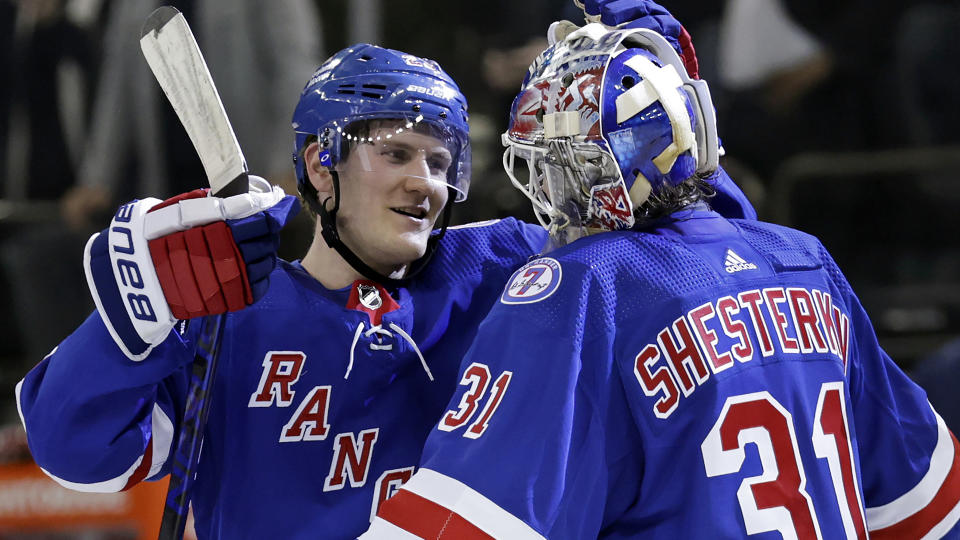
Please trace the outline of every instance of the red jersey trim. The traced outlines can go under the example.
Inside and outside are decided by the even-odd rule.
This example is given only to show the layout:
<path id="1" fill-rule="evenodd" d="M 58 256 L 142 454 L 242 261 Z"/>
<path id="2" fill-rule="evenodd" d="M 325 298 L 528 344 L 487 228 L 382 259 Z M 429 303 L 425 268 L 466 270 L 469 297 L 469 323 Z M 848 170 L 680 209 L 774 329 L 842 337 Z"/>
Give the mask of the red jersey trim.
<path id="1" fill-rule="evenodd" d="M 485 540 L 493 538 L 454 512 L 427 499 L 406 490 L 400 490 L 396 495 L 385 501 L 378 514 L 379 518 L 383 519 L 404 530 L 425 539 L 444 540 L 451 540 L 458 539 L 469 540 L 478 539 Z"/>
<path id="2" fill-rule="evenodd" d="M 391 498 L 384 502 L 379 511 L 373 527 L 363 538 L 390 538 L 387 527 L 376 527 L 384 522 L 418 537 L 436 540 L 509 538 L 513 540 L 545 540 L 543 536 L 522 520 L 460 481 L 429 469 L 422 468 Z"/>
<path id="3" fill-rule="evenodd" d="M 929 533 L 943 534 L 950 530 L 957 522 L 960 515 L 960 458 L 960 444 L 952 433 L 944 426 L 941 418 L 937 416 L 941 438 L 947 436 L 952 452 L 949 470 L 930 501 L 906 517 L 890 525 L 871 530 L 870 534 L 871 538 L 878 539 L 920 538 Z M 937 464 L 931 459 L 931 472 L 935 469 Z"/>

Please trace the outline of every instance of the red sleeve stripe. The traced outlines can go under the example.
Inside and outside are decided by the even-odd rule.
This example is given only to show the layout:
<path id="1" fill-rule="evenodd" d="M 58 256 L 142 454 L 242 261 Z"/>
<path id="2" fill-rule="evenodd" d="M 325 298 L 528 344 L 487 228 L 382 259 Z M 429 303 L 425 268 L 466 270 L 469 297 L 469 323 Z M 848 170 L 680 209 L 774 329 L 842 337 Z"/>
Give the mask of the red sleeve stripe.
<path id="1" fill-rule="evenodd" d="M 938 537 L 952 528 L 960 518 L 960 444 L 954 436 L 946 427 L 941 418 L 937 415 L 940 436 L 932 457 L 929 471 L 920 484 L 905 495 L 882 507 L 867 509 L 867 515 L 871 538 L 885 539 Z M 900 517 L 896 522 L 879 525 L 874 521 L 877 517 L 889 517 L 895 513 L 888 509 L 895 508 L 900 515 L 905 509 L 901 503 L 905 500 L 923 503 L 913 507 L 913 511 L 908 515 Z M 937 490 L 929 497 L 917 491 L 920 486 Z M 928 477 L 935 475 L 939 476 L 945 467 L 945 474 L 940 481 L 928 482 Z M 889 512 L 885 515 L 876 512 L 885 509 Z"/>
<path id="2" fill-rule="evenodd" d="M 153 447 L 153 437 L 151 436 L 147 443 L 146 448 L 139 466 L 135 469 L 121 490 L 122 491 L 128 490 L 148 476 L 152 461 Z"/>
<path id="3" fill-rule="evenodd" d="M 378 518 L 423 538 L 434 539 L 476 539 L 505 538 L 520 540 L 544 540 L 544 537 L 524 522 L 468 486 L 455 479 L 423 467 L 408 481 L 398 493 L 384 503 L 378 513 Z"/>
<path id="4" fill-rule="evenodd" d="M 126 490 L 143 480 L 157 474 L 169 456 L 172 444 L 173 428 L 172 422 L 158 405 L 154 404 L 151 420 L 151 435 L 143 455 L 143 459 L 131 476 L 122 490 Z"/>
<path id="5" fill-rule="evenodd" d="M 402 529 L 423 539 L 440 540 L 492 540 L 493 538 L 451 510 L 406 490 L 401 490 L 385 502 L 378 513 L 378 518 L 383 519 Z"/>

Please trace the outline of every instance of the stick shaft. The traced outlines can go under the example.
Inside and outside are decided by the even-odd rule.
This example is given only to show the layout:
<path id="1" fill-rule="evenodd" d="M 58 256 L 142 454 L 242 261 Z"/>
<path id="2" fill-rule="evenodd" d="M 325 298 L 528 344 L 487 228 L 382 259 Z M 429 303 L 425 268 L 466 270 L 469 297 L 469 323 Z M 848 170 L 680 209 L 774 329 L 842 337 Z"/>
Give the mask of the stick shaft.
<path id="1" fill-rule="evenodd" d="M 202 434 L 208 416 L 217 364 L 217 358 L 226 318 L 225 313 L 210 317 L 203 321 L 203 326 L 198 343 L 198 348 L 192 366 L 191 378 L 178 440 L 173 457 L 172 468 L 158 540 L 178 540 L 182 539 L 188 514 L 191 493 L 196 474 L 202 442 Z"/>

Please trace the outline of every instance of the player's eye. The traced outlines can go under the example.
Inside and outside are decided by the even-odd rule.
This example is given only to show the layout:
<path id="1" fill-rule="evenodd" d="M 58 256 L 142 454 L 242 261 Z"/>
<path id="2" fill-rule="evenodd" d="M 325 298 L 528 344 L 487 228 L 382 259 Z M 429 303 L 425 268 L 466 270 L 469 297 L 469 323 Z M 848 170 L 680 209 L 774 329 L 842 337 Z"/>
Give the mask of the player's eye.
<path id="1" fill-rule="evenodd" d="M 396 164 L 403 164 L 410 160 L 410 152 L 402 148 L 390 147 L 386 147 L 381 151 L 380 155 L 386 157 L 389 162 Z"/>
<path id="2" fill-rule="evenodd" d="M 451 164 L 450 157 L 440 154 L 431 156 L 428 160 L 428 165 L 432 174 L 445 175 Z"/>

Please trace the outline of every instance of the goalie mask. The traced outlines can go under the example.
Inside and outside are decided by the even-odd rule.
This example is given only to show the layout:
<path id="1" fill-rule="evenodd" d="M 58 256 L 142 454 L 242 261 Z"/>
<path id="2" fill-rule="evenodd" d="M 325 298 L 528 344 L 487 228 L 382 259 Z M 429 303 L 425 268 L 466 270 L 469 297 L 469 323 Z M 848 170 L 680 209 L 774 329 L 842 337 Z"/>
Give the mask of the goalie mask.
<path id="1" fill-rule="evenodd" d="M 719 150 L 712 104 L 706 82 L 689 78 L 677 53 L 660 34 L 644 29 L 610 31 L 598 24 L 589 24 L 551 46 L 534 61 L 512 106 L 509 129 L 501 138 L 506 149 L 502 162 L 513 184 L 529 198 L 542 225 L 548 229 L 555 245 L 563 245 L 589 233 L 630 228 L 634 223 L 634 210 L 666 186 L 676 186 L 696 174 L 707 175 L 716 170 Z"/>
<path id="2" fill-rule="evenodd" d="M 319 67 L 305 86 L 293 115 L 292 124 L 295 132 L 294 161 L 300 194 L 320 218 L 323 238 L 356 270 L 367 277 L 388 285 L 395 285 L 394 280 L 378 273 L 361 260 L 340 240 L 336 220 L 340 197 L 338 167 L 354 150 L 362 167 L 370 173 L 377 165 L 364 157 L 372 150 L 388 151 L 396 136 L 407 131 L 435 137 L 443 148 L 446 185 L 450 192 L 447 205 L 437 220 L 439 231 L 430 236 L 425 256 L 409 266 L 405 277 L 409 278 L 426 264 L 449 223 L 451 203 L 466 199 L 470 181 L 471 163 L 466 100 L 455 83 L 436 62 L 397 51 L 366 44 L 359 44 L 338 52 Z M 303 151 L 314 139 L 318 144 L 319 160 L 331 171 L 335 195 L 329 201 L 319 201 L 305 169 Z M 423 178 L 432 183 L 436 178 Z"/>

